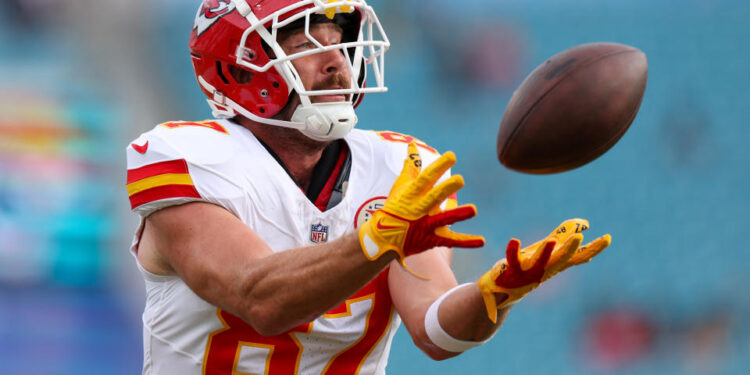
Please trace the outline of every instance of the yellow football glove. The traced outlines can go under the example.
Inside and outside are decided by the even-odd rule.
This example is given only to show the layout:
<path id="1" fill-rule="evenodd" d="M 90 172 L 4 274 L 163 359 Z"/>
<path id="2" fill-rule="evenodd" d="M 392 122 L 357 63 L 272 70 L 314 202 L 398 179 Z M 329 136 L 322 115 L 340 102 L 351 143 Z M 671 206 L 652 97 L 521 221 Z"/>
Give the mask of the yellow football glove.
<path id="1" fill-rule="evenodd" d="M 506 258 L 495 264 L 492 269 L 483 275 L 478 282 L 490 320 L 496 322 L 497 310 L 515 303 L 536 287 L 556 274 L 572 266 L 588 262 L 606 248 L 611 242 L 611 236 L 608 234 L 580 247 L 583 238 L 582 231 L 588 229 L 588 221 L 581 219 L 571 219 L 565 221 L 543 240 L 520 250 L 520 241 L 511 238 L 506 250 Z M 496 301 L 495 293 L 504 293 L 508 297 L 499 304 Z"/>
<path id="2" fill-rule="evenodd" d="M 572 266 L 589 262 L 594 257 L 608 247 L 611 242 L 611 236 L 608 234 L 594 240 L 587 244 L 578 247 L 571 258 L 566 262 L 562 268 L 553 273 L 551 268 L 543 276 L 542 283 L 556 274 Z M 521 258 L 526 258 L 532 256 L 532 252 L 545 240 L 555 240 L 560 246 L 576 233 L 581 233 L 585 230 L 589 229 L 589 222 L 584 219 L 577 218 L 573 219 L 569 219 L 560 224 L 548 237 L 521 250 Z M 549 263 L 557 263 L 557 257 L 563 254 L 557 251 L 556 246 Z"/>
<path id="3" fill-rule="evenodd" d="M 404 166 L 400 175 L 396 180 L 383 207 L 379 210 L 374 212 L 371 218 L 359 228 L 359 238 L 362 249 L 366 257 L 371 260 L 377 259 L 388 251 L 396 251 L 400 263 L 405 267 L 404 261 L 405 257 L 439 246 L 476 248 L 484 245 L 484 237 L 458 233 L 449 230 L 446 226 L 476 216 L 476 209 L 474 205 L 463 205 L 443 212 L 439 205 L 464 185 L 463 178 L 459 175 L 452 176 L 435 187 L 437 180 L 455 163 L 455 155 L 448 151 L 420 173 L 422 162 L 421 157 L 414 143 L 408 145 L 408 155 L 404 162 Z"/>

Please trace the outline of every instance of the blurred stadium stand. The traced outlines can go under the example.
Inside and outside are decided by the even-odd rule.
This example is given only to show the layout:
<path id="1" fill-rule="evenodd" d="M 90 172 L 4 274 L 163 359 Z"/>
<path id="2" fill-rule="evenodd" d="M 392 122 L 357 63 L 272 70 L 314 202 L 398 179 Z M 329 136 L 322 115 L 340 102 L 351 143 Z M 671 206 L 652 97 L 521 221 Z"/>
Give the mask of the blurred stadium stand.
<path id="1" fill-rule="evenodd" d="M 458 198 L 478 204 L 478 218 L 457 228 L 486 235 L 489 245 L 481 250 L 456 252 L 454 267 L 461 282 L 473 280 L 501 256 L 507 238 L 535 241 L 567 217 L 585 217 L 591 221 L 588 239 L 611 232 L 614 245 L 592 263 L 566 273 L 518 304 L 493 342 L 445 362 L 433 362 L 416 350 L 404 329 L 398 332 L 388 368 L 389 374 L 750 374 L 750 263 L 744 238 L 750 205 L 748 135 L 750 67 L 750 2 L 739 0 L 520 1 L 516 0 L 435 1 L 371 0 L 394 46 L 387 56 L 389 94 L 370 94 L 358 111 L 361 128 L 394 130 L 414 135 L 442 150 L 455 150 L 459 159 L 456 169 L 468 182 Z M 140 371 L 142 283 L 127 249 L 136 219 L 129 213 L 124 184 L 124 148 L 131 139 L 161 121 L 203 119 L 210 115 L 195 82 L 187 51 L 187 39 L 198 0 L 176 0 L 91 2 L 79 0 L 4 0 L 0 23 L 0 374 L 132 374 Z M 650 62 L 649 83 L 641 110 L 629 132 L 612 150 L 590 165 L 558 176 L 529 176 L 506 171 L 495 159 L 495 134 L 511 92 L 534 67 L 562 49 L 592 41 L 612 41 L 633 45 L 645 51 Z"/>

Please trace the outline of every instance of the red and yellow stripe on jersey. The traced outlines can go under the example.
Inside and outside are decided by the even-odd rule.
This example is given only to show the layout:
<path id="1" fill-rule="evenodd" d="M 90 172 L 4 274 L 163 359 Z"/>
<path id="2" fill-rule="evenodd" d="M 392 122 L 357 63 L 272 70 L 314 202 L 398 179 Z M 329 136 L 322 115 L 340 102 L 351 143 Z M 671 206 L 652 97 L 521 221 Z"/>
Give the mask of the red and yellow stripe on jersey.
<path id="1" fill-rule="evenodd" d="M 177 159 L 148 165 L 127 171 L 127 189 L 132 209 L 147 203 L 163 199 L 172 198 L 201 198 L 188 172 L 188 165 L 184 159 Z"/>

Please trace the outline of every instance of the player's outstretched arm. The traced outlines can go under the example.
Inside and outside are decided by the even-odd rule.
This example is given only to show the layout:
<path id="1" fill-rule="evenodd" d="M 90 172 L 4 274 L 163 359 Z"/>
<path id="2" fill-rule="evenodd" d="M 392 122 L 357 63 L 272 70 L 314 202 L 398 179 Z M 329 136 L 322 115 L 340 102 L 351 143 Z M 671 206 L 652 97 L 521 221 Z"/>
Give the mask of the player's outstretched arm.
<path id="1" fill-rule="evenodd" d="M 466 284 L 458 286 L 450 265 L 452 256 L 452 248 L 440 247 L 407 258 L 406 265 L 416 273 L 429 277 L 429 280 L 417 279 L 403 268 L 392 266 L 389 271 L 389 286 L 393 303 L 414 343 L 418 347 L 432 359 L 441 360 L 456 356 L 471 347 L 477 346 L 492 336 L 501 324 L 506 309 L 500 314 L 496 325 L 487 318 L 482 297 L 476 283 Z M 427 327 L 428 310 L 435 305 L 439 306 L 439 320 L 442 328 L 453 342 L 461 342 L 469 346 L 461 345 L 460 349 L 455 346 L 430 337 Z"/>
<path id="2" fill-rule="evenodd" d="M 421 161 L 415 147 L 411 146 L 404 170 L 386 201 L 384 209 L 356 232 L 328 243 L 274 253 L 258 235 L 224 208 L 208 203 L 190 203 L 157 211 L 147 218 L 137 255 L 145 270 L 162 275 L 179 275 L 195 293 L 205 300 L 240 317 L 264 335 L 278 334 L 314 319 L 339 304 L 362 287 L 394 260 L 402 262 L 404 258 L 440 244 L 455 246 L 475 247 L 483 245 L 483 238 L 453 233 L 443 226 L 474 216 L 475 210 L 469 206 L 443 212 L 438 205 L 462 186 L 460 175 L 434 187 L 437 180 L 453 163 L 455 157 L 450 154 L 440 158 L 423 172 L 419 169 Z"/>
<path id="3" fill-rule="evenodd" d="M 608 234 L 581 247 L 582 231 L 588 228 L 588 221 L 581 219 L 572 219 L 564 222 L 546 238 L 522 250 L 518 240 L 511 240 L 506 250 L 507 258 L 500 261 L 477 282 L 457 286 L 450 268 L 450 249 L 430 251 L 408 259 L 407 263 L 417 272 L 426 272 L 433 280 L 416 282 L 402 271 L 392 268 L 389 277 L 393 299 L 400 314 L 415 343 L 433 359 L 443 359 L 455 356 L 466 350 L 480 345 L 490 339 L 501 325 L 511 306 L 543 282 L 569 267 L 587 262 L 606 248 L 612 240 Z"/>
<path id="4" fill-rule="evenodd" d="M 376 276 L 395 256 L 389 255 L 374 263 L 362 255 L 356 234 L 352 233 L 324 244 L 294 249 L 276 253 L 251 229 L 225 209 L 209 203 L 190 203 L 157 211 L 147 218 L 137 255 L 140 263 L 148 271 L 162 275 L 178 275 L 198 296 L 212 304 L 241 318 L 262 335 L 275 335 L 312 320 L 339 304 Z"/>

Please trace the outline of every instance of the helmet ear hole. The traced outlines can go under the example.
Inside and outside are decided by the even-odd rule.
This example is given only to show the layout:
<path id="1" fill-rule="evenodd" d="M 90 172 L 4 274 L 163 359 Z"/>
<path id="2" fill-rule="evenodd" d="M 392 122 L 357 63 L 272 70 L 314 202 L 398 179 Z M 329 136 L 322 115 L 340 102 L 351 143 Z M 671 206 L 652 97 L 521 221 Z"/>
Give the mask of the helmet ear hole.
<path id="1" fill-rule="evenodd" d="M 216 67 L 217 73 L 220 78 L 223 82 L 224 84 L 229 85 L 230 83 L 224 74 L 222 67 L 222 65 L 220 61 L 216 61 Z"/>
<path id="2" fill-rule="evenodd" d="M 236 83 L 241 84 L 249 84 L 252 80 L 254 76 L 254 73 L 248 70 L 238 67 L 234 65 L 228 65 L 228 69 L 230 74 Z"/>

